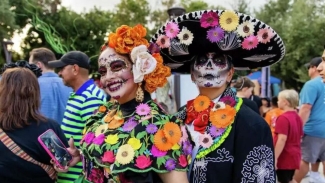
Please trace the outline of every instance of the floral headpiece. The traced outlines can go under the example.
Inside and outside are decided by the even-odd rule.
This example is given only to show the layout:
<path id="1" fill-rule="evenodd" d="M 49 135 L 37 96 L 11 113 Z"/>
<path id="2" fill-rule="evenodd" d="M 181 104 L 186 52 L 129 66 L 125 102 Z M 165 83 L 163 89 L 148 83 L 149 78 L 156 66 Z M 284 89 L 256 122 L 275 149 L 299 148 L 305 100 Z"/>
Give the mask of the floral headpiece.
<path id="1" fill-rule="evenodd" d="M 284 45 L 280 37 L 271 27 L 259 20 L 247 15 L 238 12 L 226 10 L 206 10 L 204 11 L 198 11 L 189 13 L 178 17 L 169 22 L 158 30 L 151 40 L 161 48 L 161 54 L 168 63 L 165 63 L 177 71 L 184 71 L 189 72 L 191 63 L 186 64 L 186 62 L 191 62 L 195 55 L 207 52 L 214 52 L 229 55 L 235 67 L 248 68 L 255 68 L 270 65 L 280 60 L 284 57 L 285 51 Z"/>
<path id="2" fill-rule="evenodd" d="M 147 32 L 145 27 L 139 24 L 137 26 L 131 27 L 124 25 L 116 29 L 116 33 L 110 33 L 108 37 L 108 43 L 103 46 L 102 49 L 103 51 L 107 46 L 114 49 L 117 53 L 122 54 L 129 54 L 132 62 L 133 62 L 133 66 L 132 70 L 134 75 L 134 83 L 140 83 L 145 81 L 145 89 L 150 93 L 154 92 L 158 87 L 163 87 L 167 83 L 167 79 L 171 74 L 170 68 L 163 65 L 163 59 L 160 54 L 160 49 L 154 45 L 149 45 L 148 41 L 145 38 Z"/>

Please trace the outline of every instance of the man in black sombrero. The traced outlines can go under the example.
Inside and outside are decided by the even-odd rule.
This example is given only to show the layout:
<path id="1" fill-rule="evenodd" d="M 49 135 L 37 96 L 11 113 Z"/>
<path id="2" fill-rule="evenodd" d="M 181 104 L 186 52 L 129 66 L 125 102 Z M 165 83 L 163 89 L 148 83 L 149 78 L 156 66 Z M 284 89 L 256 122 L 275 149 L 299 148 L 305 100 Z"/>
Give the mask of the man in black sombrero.
<path id="1" fill-rule="evenodd" d="M 189 182 L 196 183 L 213 183 L 217 182 L 224 183 L 276 183 L 273 143 L 270 129 L 262 117 L 243 104 L 242 99 L 236 97 L 235 92 L 229 87 L 235 68 L 242 69 L 251 69 L 271 65 L 281 60 L 285 53 L 285 48 L 281 39 L 273 29 L 264 23 L 248 15 L 226 10 L 209 10 L 193 12 L 178 17 L 169 22 L 158 31 L 152 39 L 152 43 L 160 48 L 160 53 L 164 58 L 165 63 L 177 72 L 184 73 L 190 73 L 193 81 L 197 85 L 200 95 L 193 100 L 188 101 L 186 106 L 182 107 L 176 115 L 185 121 L 195 144 L 193 148 L 192 161 L 189 172 Z"/>

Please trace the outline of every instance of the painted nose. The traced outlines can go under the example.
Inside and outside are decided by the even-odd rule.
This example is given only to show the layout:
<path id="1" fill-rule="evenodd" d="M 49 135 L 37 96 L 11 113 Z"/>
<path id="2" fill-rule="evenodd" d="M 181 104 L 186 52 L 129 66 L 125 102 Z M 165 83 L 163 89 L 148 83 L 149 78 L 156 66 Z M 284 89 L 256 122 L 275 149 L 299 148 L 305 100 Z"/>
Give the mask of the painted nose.
<path id="1" fill-rule="evenodd" d="M 211 69 L 212 67 L 212 62 L 209 60 L 207 64 L 207 68 Z"/>

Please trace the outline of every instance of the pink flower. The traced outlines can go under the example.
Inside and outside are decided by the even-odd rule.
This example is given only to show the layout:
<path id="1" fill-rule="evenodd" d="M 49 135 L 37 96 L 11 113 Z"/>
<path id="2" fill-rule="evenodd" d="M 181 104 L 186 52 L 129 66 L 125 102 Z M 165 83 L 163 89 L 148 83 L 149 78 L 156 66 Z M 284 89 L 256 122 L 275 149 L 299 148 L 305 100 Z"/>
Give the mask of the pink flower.
<path id="1" fill-rule="evenodd" d="M 111 164 L 115 162 L 115 157 L 113 152 L 111 151 L 106 151 L 103 156 L 102 159 L 103 162 L 111 163 Z"/>
<path id="2" fill-rule="evenodd" d="M 207 31 L 207 37 L 209 41 L 213 43 L 217 43 L 218 42 L 224 38 L 224 31 L 221 27 L 217 26 L 213 28 L 212 28 Z"/>
<path id="3" fill-rule="evenodd" d="M 187 133 L 185 125 L 183 125 L 182 127 L 181 125 L 182 138 L 181 136 L 180 142 L 185 142 L 188 138 L 188 133 Z"/>
<path id="4" fill-rule="evenodd" d="M 152 145 L 151 152 L 154 157 L 161 157 L 166 155 L 167 153 L 167 151 L 161 151 L 156 147 L 154 146 L 156 145 Z"/>
<path id="5" fill-rule="evenodd" d="M 266 43 L 270 42 L 270 40 L 274 35 L 274 34 L 271 29 L 263 28 L 265 29 L 260 29 L 257 34 L 257 38 L 259 42 L 266 44 Z"/>
<path id="6" fill-rule="evenodd" d="M 180 30 L 177 24 L 173 22 L 169 22 L 169 24 L 168 22 L 165 28 L 166 36 L 170 38 L 175 38 L 179 32 Z"/>
<path id="7" fill-rule="evenodd" d="M 204 134 L 200 136 L 199 139 L 200 145 L 204 148 L 208 148 L 212 145 L 213 141 L 211 136 L 208 134 Z"/>
<path id="8" fill-rule="evenodd" d="M 229 106 L 234 107 L 236 105 L 236 101 L 230 96 L 224 96 L 226 97 L 222 97 L 220 100 L 220 102 L 222 102 L 226 104 L 227 105 L 231 105 Z"/>
<path id="9" fill-rule="evenodd" d="M 100 134 L 100 135 L 93 139 L 92 143 L 98 145 L 100 145 L 104 142 L 105 138 L 104 134 Z"/>
<path id="10" fill-rule="evenodd" d="M 141 169 L 144 169 L 151 165 L 152 161 L 152 160 L 149 159 L 151 158 L 144 155 L 140 155 L 142 156 L 137 157 L 135 166 L 136 166 Z"/>
<path id="11" fill-rule="evenodd" d="M 148 104 L 144 104 L 143 103 L 139 104 L 136 108 L 136 113 L 139 115 L 145 116 L 149 114 L 151 111 L 151 109 Z"/>
<path id="12" fill-rule="evenodd" d="M 88 176 L 88 180 L 94 183 L 103 183 L 104 181 L 104 174 L 101 170 L 97 168 L 93 168 L 90 173 L 89 178 Z"/>
<path id="13" fill-rule="evenodd" d="M 84 140 L 88 146 L 89 143 L 90 144 L 95 137 L 95 134 L 91 132 L 90 132 L 86 134 Z"/>
<path id="14" fill-rule="evenodd" d="M 251 35 L 251 36 L 245 38 L 243 42 L 242 43 L 242 48 L 248 50 L 250 50 L 256 48 L 258 44 L 258 40 L 256 36 Z"/>
<path id="15" fill-rule="evenodd" d="M 200 20 L 201 26 L 201 27 L 205 28 L 212 27 L 219 25 L 218 16 L 219 15 L 215 12 L 207 12 L 209 13 L 204 13 L 201 18 Z"/>
<path id="16" fill-rule="evenodd" d="M 179 165 L 183 166 L 181 167 L 186 167 L 188 165 L 187 158 L 186 159 L 185 155 L 181 155 L 178 160 L 179 161 Z"/>
<path id="17" fill-rule="evenodd" d="M 156 43 L 158 44 L 160 48 L 166 48 L 170 47 L 170 40 L 167 36 L 163 35 L 160 35 L 157 39 Z"/>

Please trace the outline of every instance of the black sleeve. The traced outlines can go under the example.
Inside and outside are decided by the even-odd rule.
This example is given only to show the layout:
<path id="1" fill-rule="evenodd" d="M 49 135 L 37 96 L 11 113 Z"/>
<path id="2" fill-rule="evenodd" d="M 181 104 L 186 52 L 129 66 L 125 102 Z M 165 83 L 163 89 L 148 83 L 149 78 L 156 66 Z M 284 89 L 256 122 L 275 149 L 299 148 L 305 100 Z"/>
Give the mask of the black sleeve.
<path id="1" fill-rule="evenodd" d="M 236 130 L 235 141 L 234 145 L 235 147 L 234 157 L 235 161 L 234 160 L 233 178 L 232 183 L 247 182 L 263 182 L 267 179 L 269 183 L 276 183 L 276 179 L 274 163 L 274 150 L 272 137 L 271 132 L 269 127 L 262 117 L 248 109 L 246 106 L 242 106 L 241 110 L 237 114 L 235 130 Z"/>
<path id="2" fill-rule="evenodd" d="M 260 114 L 259 109 L 256 103 L 255 102 L 245 98 L 243 98 L 243 103 L 258 114 Z"/>

